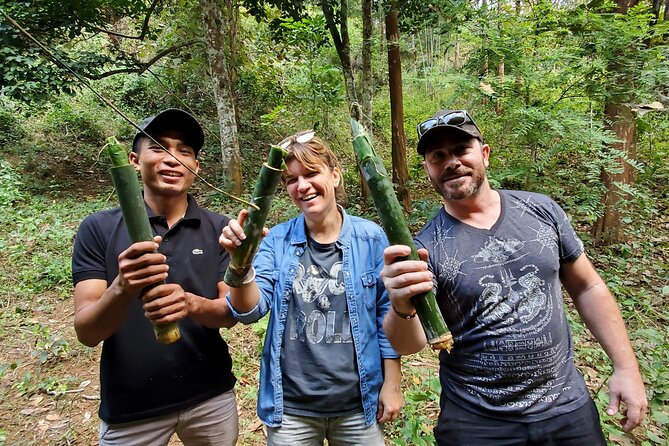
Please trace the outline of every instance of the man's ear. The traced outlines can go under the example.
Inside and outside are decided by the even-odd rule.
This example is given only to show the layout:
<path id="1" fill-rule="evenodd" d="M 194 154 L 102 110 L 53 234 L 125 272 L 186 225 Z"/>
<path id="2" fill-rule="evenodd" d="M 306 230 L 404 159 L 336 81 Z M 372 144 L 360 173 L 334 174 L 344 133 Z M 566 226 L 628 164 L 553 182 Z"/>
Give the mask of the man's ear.
<path id="1" fill-rule="evenodd" d="M 134 166 L 135 170 L 138 171 L 140 170 L 139 160 L 139 156 L 136 152 L 132 151 L 131 151 L 128 156 L 129 163 Z"/>
<path id="2" fill-rule="evenodd" d="M 484 164 L 484 165 L 487 169 L 489 166 L 489 158 L 491 150 L 490 146 L 487 144 L 483 144 L 481 148 L 483 156 Z"/>

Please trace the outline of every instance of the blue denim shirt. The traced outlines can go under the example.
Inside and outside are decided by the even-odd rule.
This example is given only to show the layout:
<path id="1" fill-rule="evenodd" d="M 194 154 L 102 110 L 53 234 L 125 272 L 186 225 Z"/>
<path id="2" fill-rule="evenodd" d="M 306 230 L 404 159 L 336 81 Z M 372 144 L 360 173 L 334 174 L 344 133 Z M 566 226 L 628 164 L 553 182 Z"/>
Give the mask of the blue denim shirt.
<path id="1" fill-rule="evenodd" d="M 363 408 L 367 425 L 375 424 L 378 405 L 378 397 L 383 381 L 382 359 L 400 357 L 390 345 L 382 329 L 383 318 L 390 305 L 388 297 L 379 275 L 383 262 L 383 249 L 388 246 L 387 237 L 381 228 L 376 224 L 361 218 L 347 215 L 340 207 L 343 217 L 343 224 L 336 244 L 342 250 L 343 269 L 346 298 L 357 362 Z M 261 295 L 257 306 L 247 313 L 240 314 L 233 309 L 228 295 L 228 303 L 235 317 L 244 324 L 250 324 L 258 320 L 271 310 L 261 361 L 260 384 L 257 409 L 260 420 L 270 427 L 281 427 L 283 411 L 283 397 L 281 359 L 281 348 L 294 279 L 298 269 L 299 259 L 307 245 L 304 218 L 302 214 L 294 219 L 274 227 L 262 242 L 254 260 L 256 279 Z M 283 358 L 289 360 L 299 360 L 299 358 Z"/>

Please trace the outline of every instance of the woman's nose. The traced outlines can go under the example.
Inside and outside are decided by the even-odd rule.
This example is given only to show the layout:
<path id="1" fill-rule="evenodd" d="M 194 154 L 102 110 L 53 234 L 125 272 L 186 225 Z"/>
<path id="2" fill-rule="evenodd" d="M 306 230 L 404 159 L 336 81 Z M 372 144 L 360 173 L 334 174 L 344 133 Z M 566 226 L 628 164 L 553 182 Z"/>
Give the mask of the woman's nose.
<path id="1" fill-rule="evenodd" d="M 306 190 L 310 187 L 309 183 L 304 177 L 300 176 L 299 178 L 298 176 L 297 182 L 298 190 Z"/>

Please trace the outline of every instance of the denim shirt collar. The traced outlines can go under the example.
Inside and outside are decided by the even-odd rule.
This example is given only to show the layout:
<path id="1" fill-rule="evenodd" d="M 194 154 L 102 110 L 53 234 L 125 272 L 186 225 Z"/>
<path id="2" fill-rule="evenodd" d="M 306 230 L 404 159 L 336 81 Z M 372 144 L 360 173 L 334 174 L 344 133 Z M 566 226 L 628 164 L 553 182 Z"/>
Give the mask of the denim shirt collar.
<path id="1" fill-rule="evenodd" d="M 337 203 L 337 208 L 340 212 L 342 216 L 342 225 L 339 236 L 335 244 L 340 247 L 350 247 L 351 243 L 351 223 L 350 218 L 342 206 Z M 294 231 L 290 241 L 292 245 L 305 245 L 307 242 L 306 226 L 303 212 L 296 218 Z"/>

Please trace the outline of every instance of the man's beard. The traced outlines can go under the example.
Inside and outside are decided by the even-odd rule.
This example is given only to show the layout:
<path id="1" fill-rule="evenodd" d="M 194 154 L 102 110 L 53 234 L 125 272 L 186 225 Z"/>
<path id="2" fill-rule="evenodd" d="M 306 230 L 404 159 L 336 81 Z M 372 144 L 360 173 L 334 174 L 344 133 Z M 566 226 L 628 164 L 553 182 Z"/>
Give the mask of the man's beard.
<path id="1" fill-rule="evenodd" d="M 448 172 L 441 176 L 437 189 L 441 192 L 442 197 L 446 200 L 450 201 L 461 200 L 475 196 L 479 194 L 485 181 L 485 170 L 475 169 L 461 169 L 458 171 L 452 172 Z M 465 188 L 459 187 L 453 189 L 444 185 L 444 181 L 456 176 L 462 175 L 463 174 L 469 174 L 470 182 Z M 467 177 L 462 177 L 462 181 L 466 181 Z"/>

